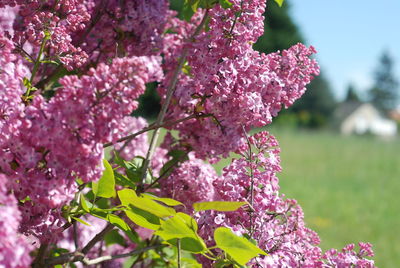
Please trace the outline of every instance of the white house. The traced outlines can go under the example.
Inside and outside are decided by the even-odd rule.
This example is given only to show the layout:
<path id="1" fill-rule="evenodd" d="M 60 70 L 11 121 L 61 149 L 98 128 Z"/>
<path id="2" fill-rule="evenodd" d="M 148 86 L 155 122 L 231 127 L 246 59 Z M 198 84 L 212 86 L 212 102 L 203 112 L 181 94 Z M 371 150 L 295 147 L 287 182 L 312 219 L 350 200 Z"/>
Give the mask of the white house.
<path id="1" fill-rule="evenodd" d="M 365 134 L 370 133 L 379 136 L 388 137 L 392 137 L 397 135 L 397 123 L 394 121 L 384 117 L 373 105 L 369 103 L 350 102 L 346 102 L 339 106 L 335 114 L 336 118 L 339 120 L 339 128 L 341 133 L 346 135 L 355 134 Z"/>

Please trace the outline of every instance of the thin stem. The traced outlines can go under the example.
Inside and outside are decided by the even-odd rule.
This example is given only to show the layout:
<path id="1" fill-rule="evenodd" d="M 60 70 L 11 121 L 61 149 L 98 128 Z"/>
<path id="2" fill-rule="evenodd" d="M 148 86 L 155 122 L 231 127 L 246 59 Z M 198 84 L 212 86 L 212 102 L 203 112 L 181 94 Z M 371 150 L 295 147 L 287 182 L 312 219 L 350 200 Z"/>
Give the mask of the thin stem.
<path id="1" fill-rule="evenodd" d="M 73 224 L 73 236 L 74 240 L 75 250 L 78 250 L 79 247 L 78 238 L 77 225 L 75 221 Z"/>
<path id="2" fill-rule="evenodd" d="M 129 142 L 133 139 L 139 135 L 144 133 L 148 131 L 156 129 L 173 125 L 189 120 L 195 118 L 200 118 L 212 116 L 209 114 L 204 114 L 198 113 L 200 114 L 193 114 L 187 117 L 172 121 L 169 121 L 162 124 L 154 124 L 139 131 L 119 139 L 116 142 L 112 143 L 107 143 L 102 146 L 105 148 L 109 147 L 117 143 L 123 142 L 125 141 Z"/>
<path id="3" fill-rule="evenodd" d="M 115 227 L 110 223 L 108 223 L 104 229 L 100 232 L 91 240 L 88 243 L 82 250 L 81 252 L 85 255 L 92 249 L 94 245 L 98 242 L 110 231 Z"/>
<path id="4" fill-rule="evenodd" d="M 249 150 L 248 155 L 249 153 L 250 171 L 250 176 L 251 180 L 250 187 L 250 202 L 251 208 L 253 208 L 254 198 L 254 181 L 253 162 L 253 157 L 251 144 L 247 133 L 244 126 L 242 124 L 242 128 L 248 145 Z M 253 215 L 254 209 L 251 209 L 250 214 L 250 237 L 252 237 L 254 231 L 253 228 Z"/>
<path id="5" fill-rule="evenodd" d="M 178 250 L 177 255 L 178 255 L 177 258 L 177 262 L 178 268 L 181 268 L 181 239 L 177 239 L 177 252 Z"/>
<path id="6" fill-rule="evenodd" d="M 170 83 L 167 89 L 166 97 L 164 102 L 161 108 L 161 110 L 156 121 L 156 125 L 161 125 L 164 119 L 175 89 L 178 79 L 180 73 L 184 64 L 189 50 L 188 46 L 185 46 L 183 50 L 177 66 L 174 72 Z M 150 145 L 147 153 L 146 158 L 143 164 L 142 171 L 141 186 L 142 186 L 147 175 L 147 171 L 153 155 L 159 135 L 159 127 L 153 133 L 150 143 Z M 188 41 L 192 42 L 195 36 L 197 36 L 203 28 L 207 20 L 209 10 L 207 9 L 201 22 L 197 27 L 195 31 L 189 39 Z"/>
<path id="7" fill-rule="evenodd" d="M 189 152 L 187 152 L 177 159 L 176 162 L 171 165 L 156 179 L 150 184 L 144 188 L 143 192 L 145 192 L 149 189 L 151 188 L 168 174 L 175 166 L 187 156 Z"/>
<path id="8" fill-rule="evenodd" d="M 135 255 L 141 254 L 149 250 L 155 249 L 161 247 L 167 246 L 165 245 L 164 245 L 159 244 L 157 245 L 150 246 L 143 248 L 137 249 L 127 253 L 110 256 L 104 256 L 97 258 L 93 259 L 89 259 L 85 257 L 85 255 L 81 252 L 76 251 L 76 252 L 65 254 L 58 257 L 53 258 L 49 259 L 46 260 L 46 266 L 50 266 L 72 262 L 76 262 L 80 261 L 86 265 L 93 265 L 101 263 L 107 261 L 116 259 L 129 257 Z"/>
<path id="9" fill-rule="evenodd" d="M 32 83 L 35 76 L 38 70 L 40 64 L 40 60 L 44 51 L 45 47 L 46 44 L 50 37 L 49 38 L 49 33 L 45 33 L 45 36 L 41 44 L 40 50 L 39 51 L 38 56 L 34 64 L 34 65 L 31 76 L 30 81 Z M 29 91 L 27 95 L 29 96 Z"/>

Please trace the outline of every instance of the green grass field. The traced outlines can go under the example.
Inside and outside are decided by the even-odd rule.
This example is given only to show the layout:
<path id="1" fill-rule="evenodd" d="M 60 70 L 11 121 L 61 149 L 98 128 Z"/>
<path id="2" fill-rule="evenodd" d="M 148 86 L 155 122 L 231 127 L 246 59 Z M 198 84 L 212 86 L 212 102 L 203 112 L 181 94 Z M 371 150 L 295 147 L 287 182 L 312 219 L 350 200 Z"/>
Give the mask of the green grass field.
<path id="1" fill-rule="evenodd" d="M 345 137 L 326 132 L 309 132 L 279 129 L 275 129 L 270 132 L 275 135 L 280 143 L 282 150 L 281 154 L 283 171 L 279 174 L 281 190 L 289 198 L 297 199 L 302 206 L 305 214 L 305 221 L 310 228 L 318 232 L 322 241 L 321 245 L 324 250 L 334 247 L 340 249 L 348 243 L 365 242 L 371 242 L 374 246 L 376 265 L 380 267 L 400 267 L 400 140 L 385 141 L 372 137 Z"/>

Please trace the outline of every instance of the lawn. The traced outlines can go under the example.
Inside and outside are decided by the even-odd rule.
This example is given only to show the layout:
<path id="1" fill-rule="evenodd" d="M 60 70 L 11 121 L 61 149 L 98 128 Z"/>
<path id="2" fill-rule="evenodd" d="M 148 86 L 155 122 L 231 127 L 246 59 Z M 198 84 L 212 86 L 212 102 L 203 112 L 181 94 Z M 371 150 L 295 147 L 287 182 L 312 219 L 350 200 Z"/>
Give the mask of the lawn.
<path id="1" fill-rule="evenodd" d="M 400 259 L 400 140 L 386 141 L 371 137 L 345 137 L 326 132 L 312 132 L 275 129 L 270 131 L 277 137 L 282 149 L 281 155 L 283 171 L 279 174 L 281 190 L 287 197 L 297 199 L 304 209 L 307 226 L 318 232 L 322 240 L 321 245 L 324 250 L 331 248 L 341 248 L 346 244 L 360 241 L 373 243 L 375 254 L 376 265 L 380 267 L 399 267 Z"/>

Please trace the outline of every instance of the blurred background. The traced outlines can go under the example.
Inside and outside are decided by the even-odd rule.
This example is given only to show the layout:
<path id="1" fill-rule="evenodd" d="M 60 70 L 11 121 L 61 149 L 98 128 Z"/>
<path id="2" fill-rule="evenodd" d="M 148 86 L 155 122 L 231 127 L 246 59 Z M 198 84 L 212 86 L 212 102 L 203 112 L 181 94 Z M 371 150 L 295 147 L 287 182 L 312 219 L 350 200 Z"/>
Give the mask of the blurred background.
<path id="1" fill-rule="evenodd" d="M 273 0 L 268 0 L 265 22 L 265 33 L 253 47 L 265 54 L 288 48 L 298 42 L 314 46 L 318 52 L 316 57 L 321 67 L 321 74 L 313 80 L 305 94 L 290 109 L 282 111 L 267 129 L 276 136 L 282 149 L 282 172 L 279 176 L 281 191 L 289 198 L 297 199 L 303 208 L 307 225 L 318 233 L 322 241 L 320 246 L 325 250 L 333 247 L 340 249 L 348 243 L 371 242 L 374 246 L 376 264 L 380 267 L 400 267 L 400 204 L 398 196 L 400 191 L 400 36 L 400 0 L 356 0 L 352 1 L 286 0 L 280 9 Z M 151 120 L 158 114 L 159 99 L 152 84 L 141 98 L 140 109 L 135 113 Z M 177 10 L 181 8 L 182 0 L 171 0 L 171 7 Z M 217 164 L 217 170 L 229 161 Z"/>

